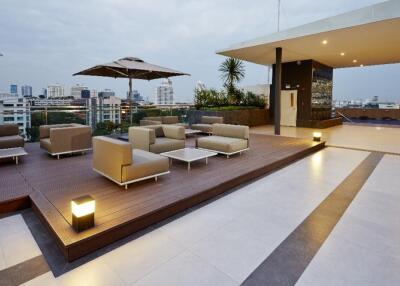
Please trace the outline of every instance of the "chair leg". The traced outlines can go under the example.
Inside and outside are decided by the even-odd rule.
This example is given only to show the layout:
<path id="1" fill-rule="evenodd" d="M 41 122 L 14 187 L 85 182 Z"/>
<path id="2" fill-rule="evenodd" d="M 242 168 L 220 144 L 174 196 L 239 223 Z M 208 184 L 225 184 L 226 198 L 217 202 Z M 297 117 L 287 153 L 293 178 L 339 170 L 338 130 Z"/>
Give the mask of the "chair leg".
<path id="1" fill-rule="evenodd" d="M 227 159 L 231 158 L 229 157 L 231 156 L 227 155 Z"/>
<path id="2" fill-rule="evenodd" d="M 57 160 L 61 159 L 60 158 L 60 155 L 58 153 L 57 155 Z"/>
<path id="3" fill-rule="evenodd" d="M 124 186 L 126 191 L 128 188 L 128 184 L 127 184 Z"/>
<path id="4" fill-rule="evenodd" d="M 155 178 L 155 182 L 157 182 L 158 181 L 158 177 L 156 176 Z"/>

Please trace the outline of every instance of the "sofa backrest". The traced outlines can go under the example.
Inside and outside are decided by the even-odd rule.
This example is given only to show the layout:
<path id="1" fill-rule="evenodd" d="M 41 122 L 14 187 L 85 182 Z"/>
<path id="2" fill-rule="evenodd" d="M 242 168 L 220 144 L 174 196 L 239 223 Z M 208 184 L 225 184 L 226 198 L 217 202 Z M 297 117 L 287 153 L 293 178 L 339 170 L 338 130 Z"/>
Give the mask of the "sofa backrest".
<path id="1" fill-rule="evenodd" d="M 164 137 L 164 134 L 163 129 L 161 124 L 156 124 L 158 125 L 150 125 L 142 126 L 140 127 L 151 129 L 155 131 L 155 137 Z"/>
<path id="2" fill-rule="evenodd" d="M 0 136 L 6 136 L 19 135 L 19 131 L 18 126 L 17 124 L 4 124 L 0 125 Z"/>
<path id="3" fill-rule="evenodd" d="M 161 123 L 162 123 L 162 117 L 160 116 L 153 116 L 151 117 L 144 117 L 143 120 L 153 121 L 157 121 Z"/>
<path id="4" fill-rule="evenodd" d="M 132 147 L 130 143 L 120 140 L 103 136 L 93 137 L 93 168 L 99 171 L 109 177 L 121 183 L 122 175 L 122 166 L 132 165 Z"/>
<path id="5" fill-rule="evenodd" d="M 213 124 L 212 127 L 212 134 L 218 136 L 228 137 L 244 139 L 249 139 L 249 127 L 247 126 L 240 125 L 220 124 Z"/>
<path id="6" fill-rule="evenodd" d="M 39 128 L 39 133 L 40 139 L 45 138 L 49 138 L 50 136 L 50 129 L 53 128 L 63 128 L 79 126 L 83 126 L 85 125 L 76 124 L 70 123 L 72 124 L 59 124 L 45 125 L 41 125 Z"/>
<path id="7" fill-rule="evenodd" d="M 164 136 L 168 138 L 180 140 L 185 140 L 186 136 L 185 135 L 185 129 L 183 126 L 171 125 L 163 125 L 162 128 L 163 128 Z"/>
<path id="8" fill-rule="evenodd" d="M 223 123 L 223 117 L 211 116 L 202 116 L 201 119 L 201 123 L 206 124 Z"/>
<path id="9" fill-rule="evenodd" d="M 179 123 L 179 117 L 177 116 L 163 116 L 162 119 L 162 124 L 175 124 Z"/>

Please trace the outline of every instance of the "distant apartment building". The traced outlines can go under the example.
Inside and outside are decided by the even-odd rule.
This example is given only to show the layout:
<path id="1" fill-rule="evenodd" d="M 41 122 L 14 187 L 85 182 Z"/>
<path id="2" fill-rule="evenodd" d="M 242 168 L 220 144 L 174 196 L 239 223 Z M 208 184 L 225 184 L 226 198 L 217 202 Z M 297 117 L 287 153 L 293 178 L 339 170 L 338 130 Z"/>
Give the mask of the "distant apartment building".
<path id="1" fill-rule="evenodd" d="M 88 90 L 88 87 L 86 86 L 77 84 L 77 85 L 71 87 L 71 88 L 70 97 L 71 95 L 74 99 L 78 99 L 82 98 L 82 91 Z"/>
<path id="2" fill-rule="evenodd" d="M 18 124 L 21 134 L 26 137 L 26 128 L 31 126 L 30 107 L 29 102 L 26 98 L 20 97 L 19 98 L 14 95 L 10 94 L 1 94 L 0 99 L 0 124 Z"/>
<path id="3" fill-rule="evenodd" d="M 93 129 L 97 123 L 102 122 L 112 122 L 116 124 L 121 124 L 121 99 L 115 96 L 110 96 L 102 97 L 105 95 L 100 96 L 100 91 L 98 97 L 92 97 L 89 99 L 87 99 L 87 104 L 89 111 L 87 121 Z"/>
<path id="4" fill-rule="evenodd" d="M 18 86 L 15 84 L 11 84 L 10 87 L 10 93 L 13 97 L 14 96 L 18 95 Z"/>
<path id="5" fill-rule="evenodd" d="M 60 106 L 69 106 L 73 100 L 74 99 L 70 99 L 64 98 L 66 99 L 60 98 L 32 98 L 30 101 L 31 106 L 43 107 Z"/>
<path id="6" fill-rule="evenodd" d="M 56 84 L 52 84 L 54 85 L 48 85 L 47 90 L 47 97 L 49 98 L 60 97 L 64 97 L 64 87 L 62 85 Z"/>
<path id="7" fill-rule="evenodd" d="M 169 105 L 174 104 L 174 93 L 172 85 L 172 81 L 169 79 L 164 79 L 161 85 L 156 88 L 155 103 L 157 105 Z"/>
<path id="8" fill-rule="evenodd" d="M 23 85 L 22 87 L 21 85 L 21 93 L 22 97 L 32 97 L 33 93 L 32 95 L 32 86 L 27 85 Z"/>
<path id="9" fill-rule="evenodd" d="M 141 95 L 138 90 L 133 90 L 132 93 L 132 101 L 136 103 L 144 102 L 144 100 L 142 96 Z M 129 90 L 127 93 L 127 99 L 129 99 Z"/>

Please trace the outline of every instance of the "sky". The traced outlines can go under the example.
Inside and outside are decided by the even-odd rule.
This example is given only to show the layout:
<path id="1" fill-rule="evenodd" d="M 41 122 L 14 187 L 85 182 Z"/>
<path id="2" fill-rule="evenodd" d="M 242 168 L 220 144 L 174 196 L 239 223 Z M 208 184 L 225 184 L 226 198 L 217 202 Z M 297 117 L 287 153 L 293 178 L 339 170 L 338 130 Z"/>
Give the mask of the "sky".
<path id="1" fill-rule="evenodd" d="M 27 84 L 33 86 L 33 94 L 38 94 L 49 84 L 58 83 L 63 85 L 69 95 L 71 85 L 82 84 L 99 91 L 106 88 L 114 90 L 118 96 L 125 97 L 128 86 L 128 80 L 83 76 L 71 76 L 74 73 L 97 64 L 105 63 L 128 56 L 138 57 L 148 62 L 175 69 L 191 74 L 190 76 L 172 78 L 175 94 L 175 101 L 192 101 L 196 81 L 203 81 L 207 87 L 221 88 L 222 84 L 218 67 L 225 57 L 215 54 L 216 50 L 228 47 L 232 44 L 275 32 L 277 28 L 277 0 L 113 0 L 42 0 L 38 1 L 26 0 L 0 0 L 0 53 L 5 54 L 0 59 L 0 92 L 9 92 L 9 84 Z M 400 101 L 400 97 L 397 82 L 400 77 L 400 64 L 380 66 L 334 70 L 334 99 L 372 98 L 376 94 L 382 99 Z M 383 1 L 377 0 L 281 0 L 281 30 L 342 13 Z M 246 63 L 246 76 L 241 85 L 263 84 L 267 82 L 267 67 Z M 134 87 L 146 98 L 153 100 L 155 87 L 160 84 L 161 80 L 148 81 L 134 80 Z"/>

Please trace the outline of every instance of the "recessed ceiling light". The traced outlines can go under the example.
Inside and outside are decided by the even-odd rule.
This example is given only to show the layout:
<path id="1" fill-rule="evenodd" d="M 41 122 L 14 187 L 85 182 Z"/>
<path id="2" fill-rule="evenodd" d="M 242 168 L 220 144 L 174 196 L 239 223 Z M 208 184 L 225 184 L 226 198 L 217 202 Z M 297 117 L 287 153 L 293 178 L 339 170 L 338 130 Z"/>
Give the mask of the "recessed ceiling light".
<path id="1" fill-rule="evenodd" d="M 327 40 L 323 40 L 322 43 L 323 44 L 325 45 L 329 42 Z"/>
<path id="2" fill-rule="evenodd" d="M 354 58 L 353 63 L 357 63 L 357 60 L 355 59 Z"/>
<path id="3" fill-rule="evenodd" d="M 340 56 L 344 56 L 345 54 L 346 53 L 342 52 L 341 51 Z"/>

